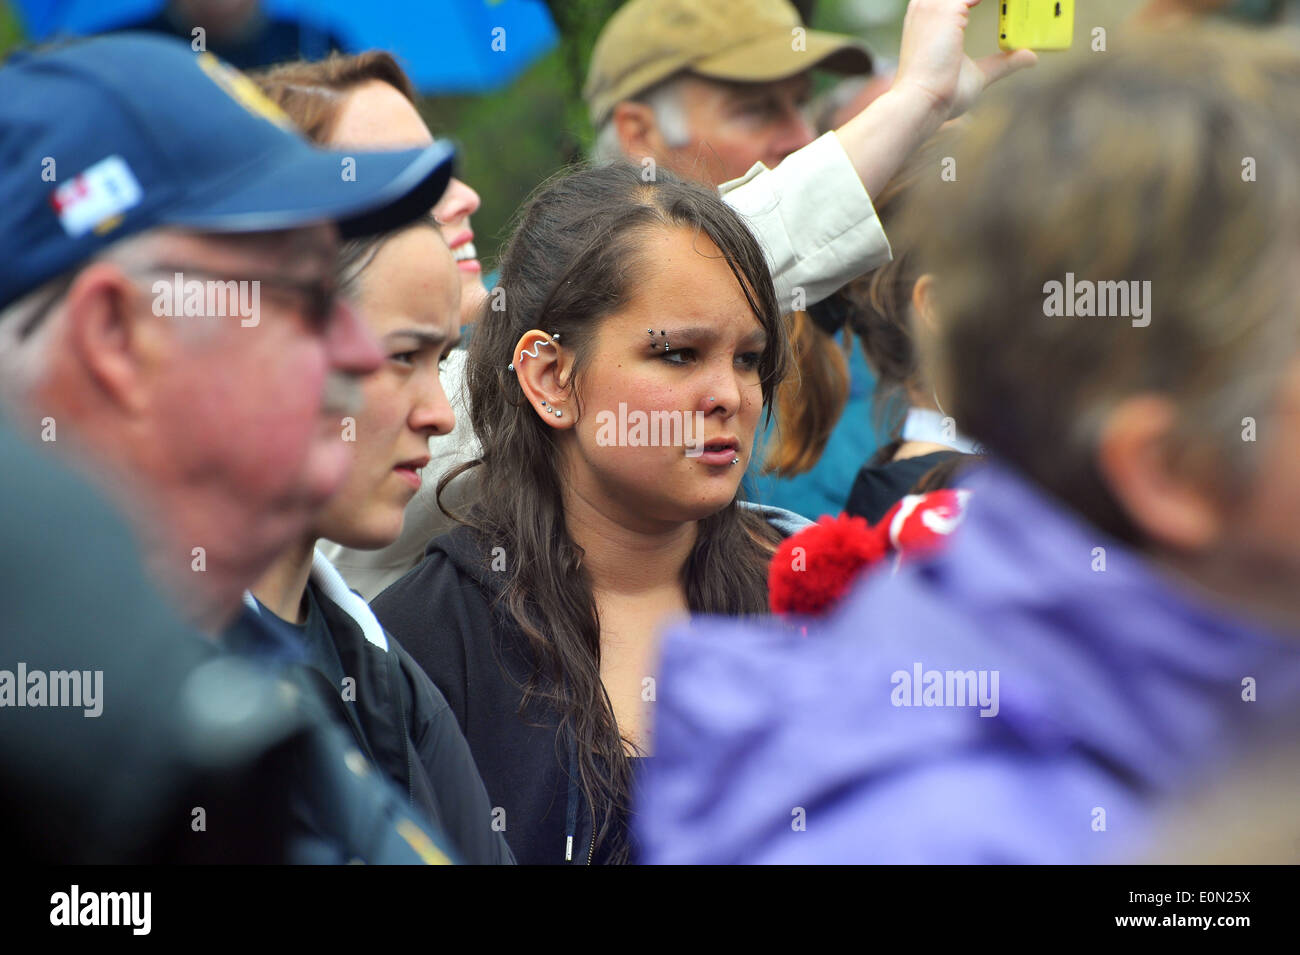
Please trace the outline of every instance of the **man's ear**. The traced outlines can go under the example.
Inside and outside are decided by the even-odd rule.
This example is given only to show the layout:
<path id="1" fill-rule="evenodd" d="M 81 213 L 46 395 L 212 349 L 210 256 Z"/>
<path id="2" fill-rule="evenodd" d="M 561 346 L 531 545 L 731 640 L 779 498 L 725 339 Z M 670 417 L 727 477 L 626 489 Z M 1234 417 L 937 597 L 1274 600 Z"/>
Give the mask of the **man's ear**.
<path id="1" fill-rule="evenodd" d="M 623 154 L 634 162 L 638 162 L 644 157 L 650 156 L 658 161 L 662 159 L 664 144 L 653 110 L 646 104 L 633 101 L 622 101 L 615 105 L 610 120 L 614 127 Z"/>
<path id="2" fill-rule="evenodd" d="M 1203 552 L 1215 546 L 1224 531 L 1226 516 L 1208 484 L 1208 476 L 1177 469 L 1169 444 L 1177 418 L 1176 406 L 1166 397 L 1148 394 L 1125 398 L 1111 413 L 1104 424 L 1098 450 L 1098 467 L 1103 480 L 1134 526 L 1153 542 L 1166 549 L 1185 552 Z"/>
<path id="3" fill-rule="evenodd" d="M 66 342 L 72 359 L 78 363 L 88 377 L 98 385 L 103 398 L 130 413 L 137 413 L 149 405 L 148 373 L 162 358 L 158 330 L 151 317 L 140 314 L 142 294 L 120 267 L 110 263 L 96 263 L 79 274 L 68 292 L 65 305 Z"/>
<path id="4" fill-rule="evenodd" d="M 569 384 L 573 357 L 550 335 L 534 328 L 522 335 L 514 349 L 514 371 L 526 398 L 546 423 L 558 429 L 566 429 L 576 417 L 576 407 Z"/>

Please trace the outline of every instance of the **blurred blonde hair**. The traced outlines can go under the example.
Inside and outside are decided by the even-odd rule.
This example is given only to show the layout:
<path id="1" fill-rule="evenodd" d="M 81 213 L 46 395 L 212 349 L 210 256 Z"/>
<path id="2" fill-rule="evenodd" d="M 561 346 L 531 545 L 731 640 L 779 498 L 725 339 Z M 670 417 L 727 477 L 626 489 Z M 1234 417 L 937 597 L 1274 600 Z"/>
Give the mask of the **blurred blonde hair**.
<path id="1" fill-rule="evenodd" d="M 999 86 L 955 149 L 957 182 L 936 182 L 905 209 L 902 242 L 919 250 L 925 271 L 935 273 L 940 332 L 924 362 L 963 430 L 1102 528 L 1132 543 L 1143 543 L 1097 473 L 1095 459 L 1101 426 L 1116 403 L 1142 391 L 1167 395 L 1181 415 L 1170 441 L 1171 461 L 1224 500 L 1241 491 L 1252 474 L 1256 445 L 1242 440 L 1243 417 L 1264 418 L 1300 343 L 1296 311 L 1300 286 L 1300 61 L 1295 40 L 1253 31 L 1218 29 L 1124 36 L 1106 53 L 1069 57 L 1058 69 Z M 1135 328 L 1128 319 L 1046 317 L 1045 283 L 1065 281 L 1068 272 L 1078 280 L 1151 282 L 1150 324 Z"/>

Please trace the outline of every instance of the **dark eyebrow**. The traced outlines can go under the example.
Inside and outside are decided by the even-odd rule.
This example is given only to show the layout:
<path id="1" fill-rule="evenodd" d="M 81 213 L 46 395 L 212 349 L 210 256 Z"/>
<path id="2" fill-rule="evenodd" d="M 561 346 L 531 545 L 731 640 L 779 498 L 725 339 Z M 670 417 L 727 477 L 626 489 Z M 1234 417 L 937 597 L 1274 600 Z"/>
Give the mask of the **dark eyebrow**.
<path id="1" fill-rule="evenodd" d="M 695 342 L 707 342 L 711 343 L 718 338 L 718 332 L 716 328 L 711 326 L 690 326 L 692 327 L 670 328 L 665 330 L 670 344 L 673 337 L 679 337 L 685 340 Z M 766 346 L 767 332 L 760 327 L 751 332 L 741 339 L 742 344 L 752 343 Z"/>
<path id="2" fill-rule="evenodd" d="M 396 337 L 407 337 L 419 342 L 421 346 L 437 346 L 449 341 L 453 348 L 460 344 L 460 336 L 458 335 L 453 339 L 444 332 L 426 329 L 404 328 L 388 332 L 383 336 L 385 340 Z"/>

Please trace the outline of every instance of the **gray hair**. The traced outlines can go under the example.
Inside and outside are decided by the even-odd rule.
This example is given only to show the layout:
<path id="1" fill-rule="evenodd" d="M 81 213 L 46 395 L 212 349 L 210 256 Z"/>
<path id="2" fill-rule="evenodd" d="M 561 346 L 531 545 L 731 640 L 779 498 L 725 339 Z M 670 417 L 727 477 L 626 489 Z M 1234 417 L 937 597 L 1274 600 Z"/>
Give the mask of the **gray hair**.
<path id="1" fill-rule="evenodd" d="M 61 324 L 66 296 L 82 271 L 99 262 L 114 262 L 129 268 L 138 265 L 153 245 L 158 232 L 152 231 L 130 237 L 114 244 L 99 254 L 48 280 L 0 310 L 0 401 L 8 403 L 20 400 L 30 392 L 49 364 L 51 346 L 57 337 L 55 331 Z"/>
<path id="2" fill-rule="evenodd" d="M 686 147 L 690 140 L 690 132 L 682 94 L 682 84 L 685 74 L 679 74 L 654 86 L 631 100 L 649 106 L 653 114 L 660 133 L 670 148 Z M 613 120 L 612 112 L 599 127 L 592 151 L 592 160 L 599 165 L 628 159 L 622 149 Z"/>

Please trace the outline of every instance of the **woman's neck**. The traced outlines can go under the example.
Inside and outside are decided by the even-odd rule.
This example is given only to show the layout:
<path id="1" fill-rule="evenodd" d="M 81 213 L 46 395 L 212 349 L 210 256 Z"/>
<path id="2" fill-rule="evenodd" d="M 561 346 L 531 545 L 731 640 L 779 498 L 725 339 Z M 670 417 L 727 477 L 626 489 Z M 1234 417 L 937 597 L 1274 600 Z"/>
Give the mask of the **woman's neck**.
<path id="1" fill-rule="evenodd" d="M 280 555 L 252 589 L 253 595 L 276 616 L 291 623 L 300 624 L 305 623 L 304 598 L 311 570 L 316 538 L 311 537 L 297 542 Z"/>
<path id="2" fill-rule="evenodd" d="M 683 569 L 696 542 L 698 524 L 692 521 L 656 528 L 631 528 L 615 517 L 605 508 L 570 487 L 565 490 L 565 519 L 569 535 L 584 553 L 583 564 L 597 593 L 631 596 L 671 588 L 680 589 Z"/>

